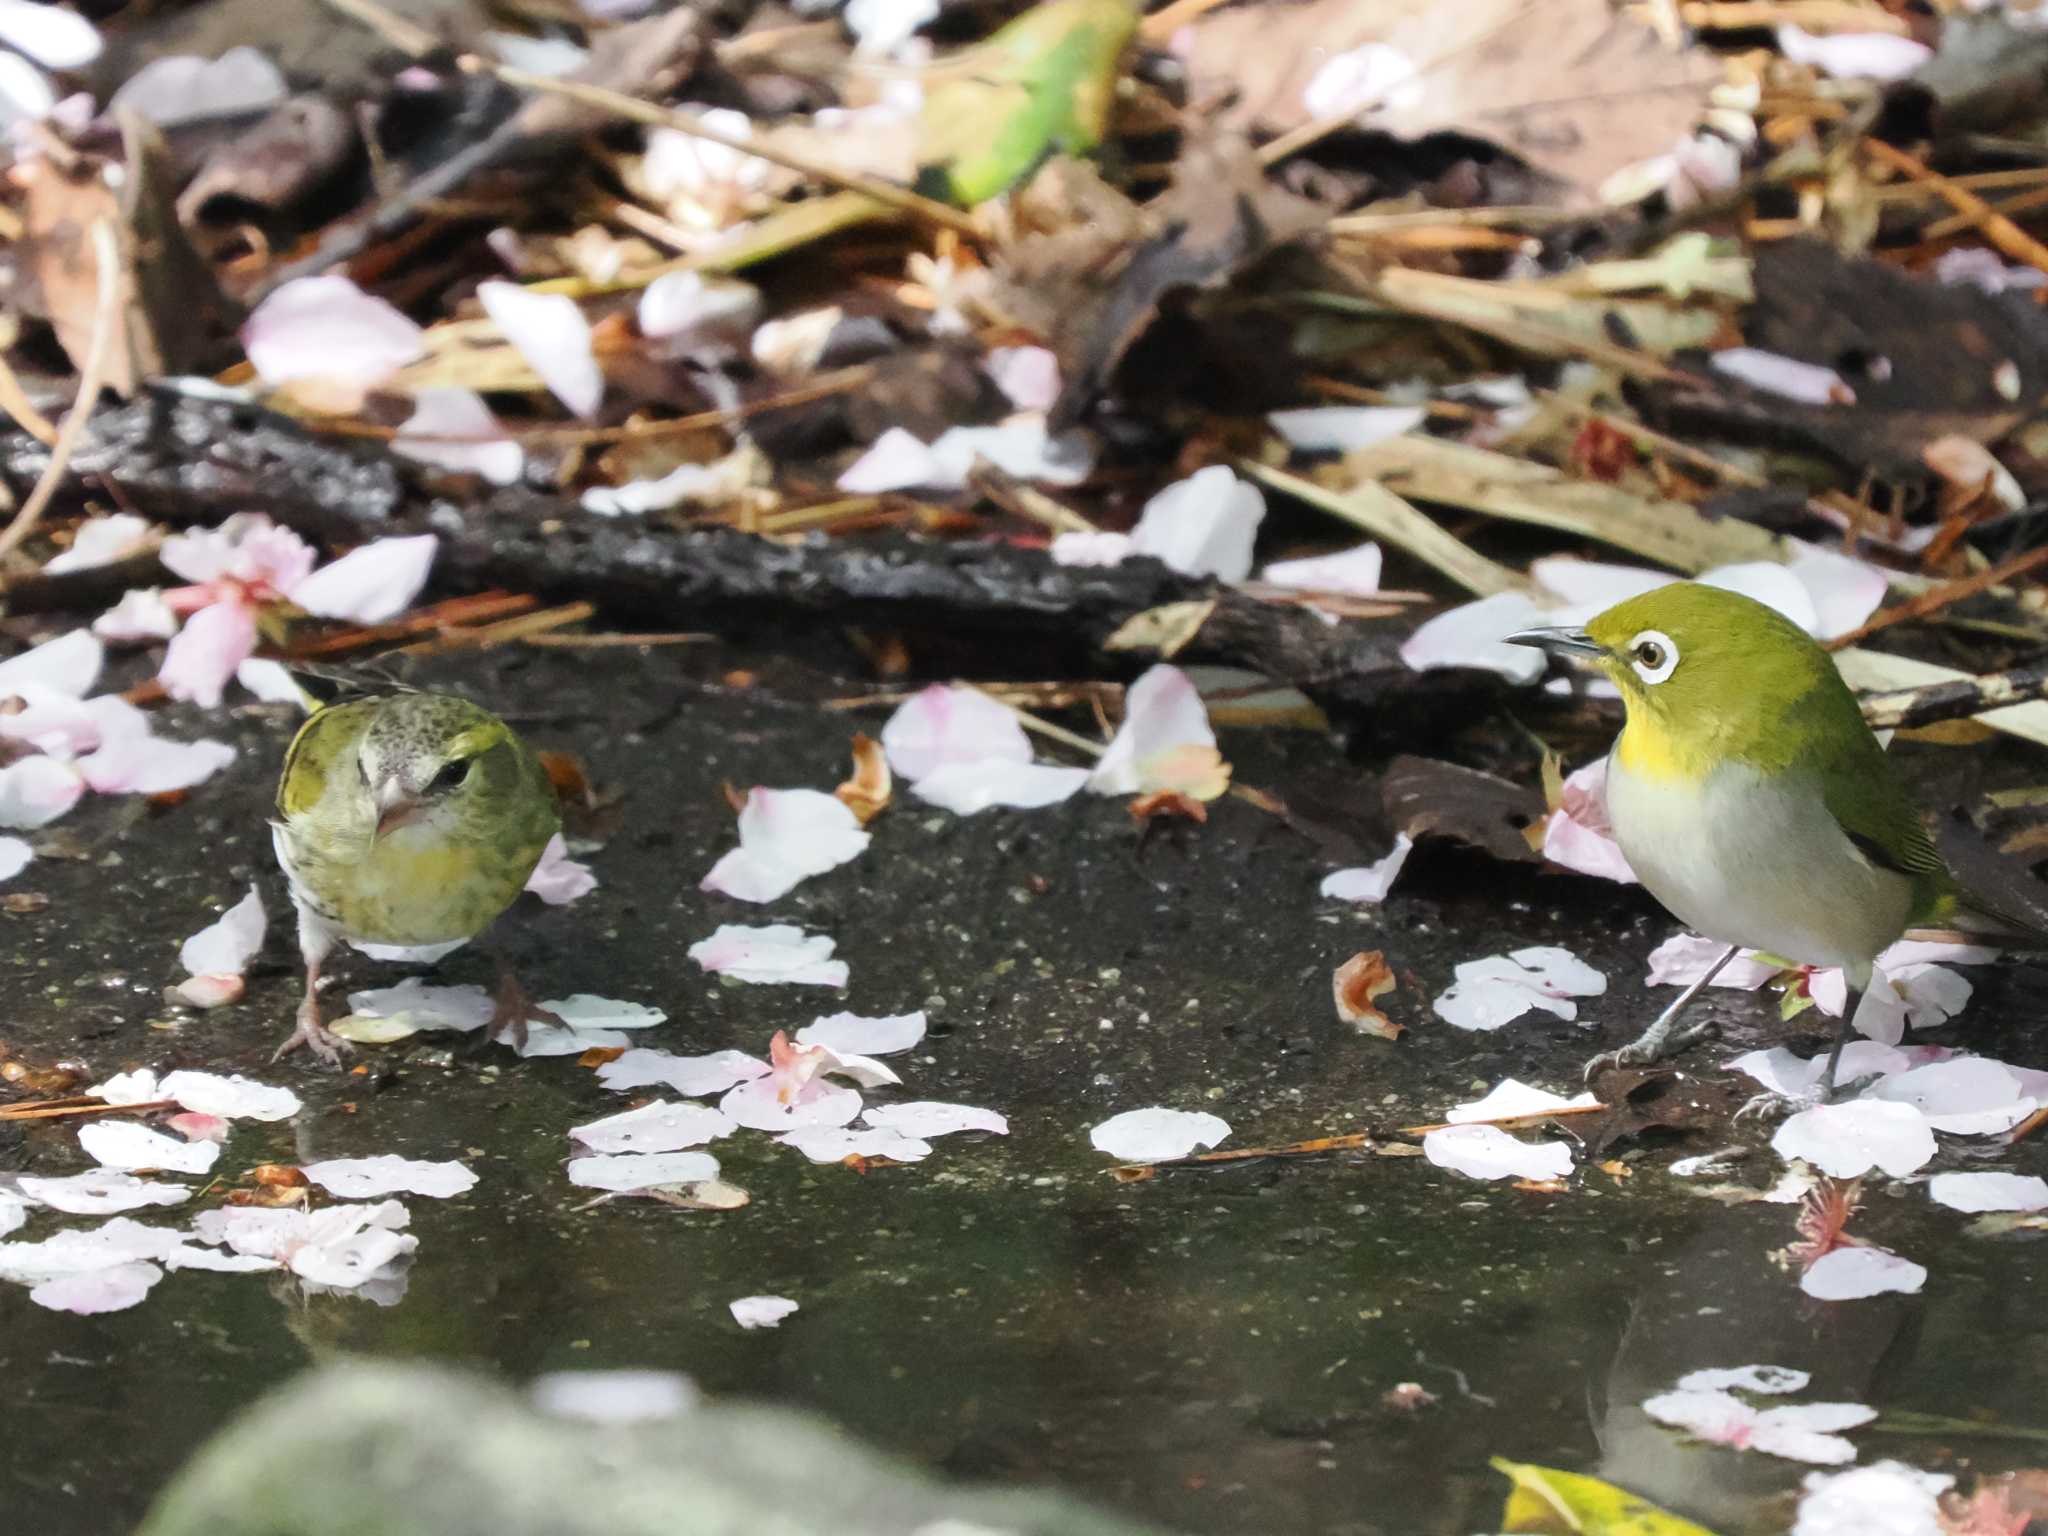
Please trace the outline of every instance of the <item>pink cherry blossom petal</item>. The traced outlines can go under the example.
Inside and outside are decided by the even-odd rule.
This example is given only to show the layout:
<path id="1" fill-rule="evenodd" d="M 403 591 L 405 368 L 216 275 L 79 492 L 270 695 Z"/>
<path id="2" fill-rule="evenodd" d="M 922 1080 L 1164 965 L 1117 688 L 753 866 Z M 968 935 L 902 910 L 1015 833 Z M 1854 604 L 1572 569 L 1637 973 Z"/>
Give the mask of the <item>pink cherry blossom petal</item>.
<path id="1" fill-rule="evenodd" d="M 224 1145 L 231 1130 L 231 1123 L 225 1118 L 215 1115 L 184 1111 L 169 1117 L 165 1124 L 191 1142 L 210 1142 L 216 1145 Z"/>
<path id="2" fill-rule="evenodd" d="M 51 757 L 32 754 L 0 769 L 0 828 L 32 830 L 45 826 L 65 815 L 83 794 L 87 785 L 78 768 Z"/>
<path id="3" fill-rule="evenodd" d="M 524 474 L 525 454 L 520 444 L 508 437 L 502 424 L 473 390 L 435 385 L 415 392 L 413 411 L 390 444 L 394 453 L 451 472 L 476 474 L 492 485 L 506 486 L 518 482 Z"/>
<path id="4" fill-rule="evenodd" d="M 104 659 L 104 646 L 87 630 L 80 629 L 67 632 L 0 663 L 0 699 L 16 696 L 31 684 L 73 698 L 83 698 L 97 682 Z"/>
<path id="5" fill-rule="evenodd" d="M 370 1157 L 326 1160 L 303 1165 L 301 1172 L 312 1183 L 343 1199 L 360 1200 L 407 1192 L 434 1198 L 449 1198 L 466 1193 L 478 1183 L 478 1175 L 459 1160 L 421 1161 L 388 1154 Z"/>
<path id="6" fill-rule="evenodd" d="M 695 1151 L 675 1151 L 658 1153 L 631 1153 L 577 1157 L 567 1164 L 567 1175 L 572 1185 L 618 1193 L 629 1193 L 644 1189 L 700 1182 L 718 1177 L 720 1164 L 711 1154 Z"/>
<path id="7" fill-rule="evenodd" d="M 1096 1150 L 1128 1162 L 1153 1162 L 1185 1156 L 1200 1148 L 1213 1148 L 1230 1135 L 1229 1124 L 1216 1115 L 1156 1106 L 1122 1112 L 1090 1128 L 1089 1141 Z"/>
<path id="8" fill-rule="evenodd" d="M 1799 1287 L 1807 1295 L 1825 1301 L 1860 1299 L 1887 1293 L 1917 1294 L 1924 1286 L 1928 1273 L 1926 1268 L 1880 1248 L 1859 1245 L 1834 1249 L 1805 1269 Z"/>
<path id="9" fill-rule="evenodd" d="M 1061 381 L 1058 357 L 1049 349 L 1035 345 L 994 348 L 984 361 L 983 369 L 1018 410 L 1043 412 L 1051 410 L 1060 395 Z"/>
<path id="10" fill-rule="evenodd" d="M 590 324 L 578 306 L 568 295 L 535 292 L 506 281 L 486 281 L 478 286 L 477 296 L 489 317 L 554 395 L 576 415 L 587 418 L 595 414 L 602 400 L 606 381 L 592 351 Z"/>
<path id="11" fill-rule="evenodd" d="M 720 1110 L 701 1105 L 658 1101 L 570 1129 L 569 1136 L 595 1153 L 655 1153 L 681 1150 L 701 1145 L 732 1133 L 738 1127 Z"/>
<path id="12" fill-rule="evenodd" d="M 410 537 L 381 539 L 362 546 L 319 569 L 289 589 L 290 600 L 310 614 L 364 624 L 384 623 L 410 607 L 424 586 L 439 544 L 436 536 L 427 534 Z"/>
<path id="13" fill-rule="evenodd" d="M 1690 1372 L 1679 1379 L 1678 1388 L 1682 1390 L 1725 1390 L 1736 1389 L 1768 1395 L 1782 1395 L 1804 1390 L 1811 1380 L 1809 1372 L 1776 1365 L 1752 1365 L 1732 1368 L 1708 1368 Z"/>
<path id="14" fill-rule="evenodd" d="M 44 566 L 45 574 L 56 574 L 92 568 L 115 562 L 148 550 L 154 542 L 152 523 L 146 518 L 135 514 L 119 513 L 94 517 L 79 525 L 68 548 L 49 559 Z"/>
<path id="15" fill-rule="evenodd" d="M 1926 1117 L 1915 1105 L 1862 1098 L 1838 1104 L 1823 1104 L 1794 1114 L 1779 1127 L 1772 1140 L 1773 1149 L 1788 1160 L 1801 1159 L 1833 1178 L 1858 1178 L 1876 1167 L 1894 1178 L 1904 1178 L 1932 1159 L 1937 1147 Z"/>
<path id="16" fill-rule="evenodd" d="M 289 280 L 264 299 L 242 327 L 241 338 L 250 361 L 263 383 L 272 388 L 302 379 L 332 380 L 351 389 L 357 399 L 423 354 L 423 330 L 385 300 L 365 293 L 348 278 L 332 274 Z"/>
<path id="17" fill-rule="evenodd" d="M 256 610 L 237 600 L 215 602 L 195 612 L 169 644 L 157 677 L 172 698 L 212 708 L 218 705 L 238 666 L 252 654 L 257 640 Z"/>
<path id="18" fill-rule="evenodd" d="M 1099 794 L 1130 794 L 1159 786 L 1150 782 L 1152 763 L 1181 747 L 1215 747 L 1215 737 L 1197 689 L 1186 673 L 1169 664 L 1158 664 L 1151 668 L 1126 690 L 1124 719 L 1089 778 L 1089 788 Z"/>
<path id="19" fill-rule="evenodd" d="M 921 780 L 948 764 L 977 762 L 992 758 L 1025 765 L 1033 759 L 1030 741 L 1015 713 L 979 689 L 933 684 L 900 705 L 881 730 L 880 739 L 893 772 L 909 781 Z"/>
<path id="20" fill-rule="evenodd" d="M 1703 976 L 1728 946 L 1720 942 L 1683 931 L 1662 943 L 1650 954 L 1647 981 L 1652 985 L 1689 985 Z M 1739 990 L 1756 990 L 1779 973 L 1780 968 L 1754 958 L 1755 951 L 1742 951 L 1720 969 L 1711 985 Z"/>
<path id="21" fill-rule="evenodd" d="M 1575 771 L 1564 780 L 1560 804 L 1546 821 L 1543 851 L 1546 859 L 1567 869 L 1623 883 L 1637 883 L 1632 869 L 1614 838 L 1605 803 L 1608 759 L 1603 756 Z"/>
<path id="22" fill-rule="evenodd" d="M 576 901 L 596 888 L 598 880 L 588 865 L 570 858 L 563 835 L 557 831 L 549 840 L 525 887 L 548 905 L 563 905 Z"/>
<path id="23" fill-rule="evenodd" d="M 700 888 L 757 904 L 776 901 L 804 880 L 850 861 L 866 849 L 871 839 L 852 810 L 836 796 L 811 789 L 776 790 L 758 787 L 750 791 L 739 817 L 739 847 L 725 854 L 700 884 Z"/>
<path id="24" fill-rule="evenodd" d="M 742 1297 L 729 1303 L 729 1310 L 734 1319 L 742 1328 L 751 1329 L 777 1327 L 783 1319 L 799 1310 L 799 1303 L 786 1297 L 767 1295 Z"/>
<path id="25" fill-rule="evenodd" d="M 720 339 L 758 314 L 761 304 L 759 292 L 747 284 L 706 279 L 702 273 L 691 270 L 665 273 L 643 289 L 635 315 L 642 336 L 671 342 L 677 347 Z"/>
<path id="26" fill-rule="evenodd" d="M 1854 1403 L 1795 1404 L 1757 1410 L 1721 1389 L 1683 1389 L 1654 1396 L 1643 1403 L 1644 1413 L 1657 1422 L 1683 1430 L 1700 1440 L 1739 1450 L 1754 1450 L 1791 1459 L 1838 1466 L 1856 1459 L 1856 1446 L 1832 1431 L 1857 1427 L 1876 1419 L 1877 1409 Z"/>
<path id="27" fill-rule="evenodd" d="M 926 487 L 941 488 L 947 472 L 929 446 L 904 428 L 891 426 L 834 482 L 837 489 L 850 495 L 875 495 Z"/>
<path id="28" fill-rule="evenodd" d="M 1424 1155 L 1432 1164 L 1481 1180 L 1512 1178 L 1532 1180 L 1551 1180 L 1569 1177 L 1573 1166 L 1570 1148 L 1563 1142 L 1527 1143 L 1490 1124 L 1463 1124 L 1428 1132 L 1423 1139 Z"/>
<path id="29" fill-rule="evenodd" d="M 1815 635 L 1829 640 L 1858 628 L 1877 609 L 1888 591 L 1889 581 L 1882 569 L 1836 551 L 1802 543 L 1789 569 L 1806 590 L 1816 616 Z"/>
<path id="30" fill-rule="evenodd" d="M 1159 559 L 1170 568 L 1186 576 L 1213 576 L 1230 583 L 1246 581 L 1252 571 L 1255 538 L 1266 511 L 1263 496 L 1256 485 L 1240 479 L 1228 466 L 1212 465 L 1157 492 L 1146 504 L 1131 535 L 1133 553 Z"/>
<path id="31" fill-rule="evenodd" d="M 1396 836 L 1391 850 L 1372 865 L 1338 870 L 1325 877 L 1318 889 L 1323 898 L 1365 903 L 1384 902 L 1413 849 L 1413 839 L 1405 832 Z"/>
<path id="32" fill-rule="evenodd" d="M 827 935 L 806 935 L 801 928 L 787 924 L 762 926 L 722 925 L 711 936 L 691 946 L 688 955 L 706 970 L 756 984 L 797 984 L 845 987 L 849 978 L 848 963 L 831 958 L 836 943 Z"/>
<path id="33" fill-rule="evenodd" d="M 147 735 L 125 735 L 107 740 L 100 748 L 78 761 L 77 768 L 91 788 L 100 793 L 160 794 L 190 788 L 207 780 L 227 766 L 236 757 L 235 747 L 208 738 L 186 743 Z"/>
<path id="34" fill-rule="evenodd" d="M 135 1261 L 48 1280 L 30 1289 L 29 1300 L 48 1309 L 88 1315 L 124 1310 L 139 1304 L 165 1273 L 158 1265 L 145 1261 Z"/>

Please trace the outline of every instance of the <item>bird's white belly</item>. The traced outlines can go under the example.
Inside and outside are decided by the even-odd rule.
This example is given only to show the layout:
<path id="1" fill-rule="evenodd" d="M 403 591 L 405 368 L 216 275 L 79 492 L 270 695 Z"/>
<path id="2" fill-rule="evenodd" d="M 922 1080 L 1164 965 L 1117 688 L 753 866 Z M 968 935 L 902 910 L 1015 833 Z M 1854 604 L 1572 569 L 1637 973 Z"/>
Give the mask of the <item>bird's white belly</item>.
<path id="1" fill-rule="evenodd" d="M 1634 776 L 1611 756 L 1607 784 L 1608 812 L 1616 839 L 1645 888 L 1688 926 L 1709 937 L 1812 965 L 1860 967 L 1900 936 L 1910 911 L 1911 887 L 1905 876 L 1871 863 L 1834 821 L 1811 781 L 1794 776 L 1767 782 L 1754 768 L 1733 764 L 1720 767 L 1696 785 Z"/>

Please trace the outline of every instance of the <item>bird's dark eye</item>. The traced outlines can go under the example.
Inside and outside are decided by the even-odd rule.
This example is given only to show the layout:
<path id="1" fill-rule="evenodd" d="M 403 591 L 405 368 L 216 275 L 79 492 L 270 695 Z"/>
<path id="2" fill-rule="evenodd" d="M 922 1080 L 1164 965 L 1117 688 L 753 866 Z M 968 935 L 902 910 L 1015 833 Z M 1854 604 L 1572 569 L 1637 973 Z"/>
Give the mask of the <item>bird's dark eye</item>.
<path id="1" fill-rule="evenodd" d="M 1653 641 L 1645 640 L 1636 646 L 1633 653 L 1634 659 L 1644 667 L 1654 670 L 1661 666 L 1665 658 L 1664 648 Z"/>
<path id="2" fill-rule="evenodd" d="M 461 758 L 451 760 L 442 766 L 427 786 L 427 792 L 431 794 L 450 791 L 463 783 L 468 776 L 474 763 L 475 758 Z"/>

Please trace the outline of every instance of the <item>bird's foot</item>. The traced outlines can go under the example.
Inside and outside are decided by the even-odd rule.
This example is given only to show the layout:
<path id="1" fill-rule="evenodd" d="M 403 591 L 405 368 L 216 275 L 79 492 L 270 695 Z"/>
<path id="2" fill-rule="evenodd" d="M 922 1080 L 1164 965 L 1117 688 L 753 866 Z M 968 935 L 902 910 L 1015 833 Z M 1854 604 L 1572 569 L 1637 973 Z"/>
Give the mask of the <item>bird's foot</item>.
<path id="1" fill-rule="evenodd" d="M 352 1047 L 322 1023 L 316 999 L 309 995 L 299 1008 L 295 1030 L 279 1046 L 273 1054 L 272 1061 L 277 1061 L 303 1045 L 330 1068 L 340 1069 L 346 1056 L 352 1053 Z"/>
<path id="2" fill-rule="evenodd" d="M 1764 1119 L 1786 1116 L 1825 1105 L 1839 1104 L 1860 1096 L 1864 1088 L 1879 1075 L 1874 1074 L 1851 1081 L 1827 1086 L 1818 1081 L 1799 1094 L 1770 1091 L 1759 1094 L 1746 1101 L 1736 1112 L 1734 1119 L 1739 1120 L 1752 1117 Z"/>
<path id="3" fill-rule="evenodd" d="M 1719 1022 L 1710 1016 L 1682 1026 L 1660 1020 L 1649 1027 L 1635 1041 L 1611 1051 L 1599 1053 L 1588 1060 L 1583 1070 L 1583 1080 L 1589 1082 L 1599 1073 L 1609 1068 L 1652 1065 L 1673 1056 L 1717 1031 Z"/>
<path id="4" fill-rule="evenodd" d="M 554 1012 L 542 1007 L 530 997 L 513 973 L 508 970 L 501 974 L 493 1013 L 485 1032 L 487 1040 L 508 1045 L 516 1052 L 524 1051 L 530 1026 L 533 1022 L 567 1029 L 567 1022 Z"/>

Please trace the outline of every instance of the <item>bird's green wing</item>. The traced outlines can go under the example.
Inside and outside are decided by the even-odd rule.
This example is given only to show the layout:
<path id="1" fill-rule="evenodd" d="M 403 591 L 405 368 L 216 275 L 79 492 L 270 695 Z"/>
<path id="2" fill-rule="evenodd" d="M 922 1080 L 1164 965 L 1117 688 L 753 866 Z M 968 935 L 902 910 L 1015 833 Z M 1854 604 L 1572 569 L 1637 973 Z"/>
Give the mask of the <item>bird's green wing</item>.
<path id="1" fill-rule="evenodd" d="M 323 797 L 330 771 L 337 763 L 354 754 L 376 706 L 376 700 L 357 699 L 351 702 L 320 707 L 303 723 L 288 748 L 277 787 L 276 810 L 286 821 L 306 813 Z"/>
<path id="2" fill-rule="evenodd" d="M 1918 810 L 1880 744 L 1865 730 L 1861 737 L 1832 732 L 1845 746 L 1820 768 L 1825 806 L 1850 840 L 1873 864 L 1906 876 L 1915 886 L 1911 921 L 1922 924 L 1945 916 L 1954 903 L 1955 884 Z"/>

